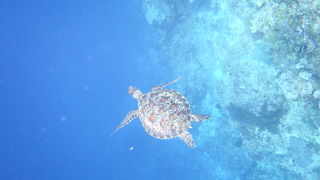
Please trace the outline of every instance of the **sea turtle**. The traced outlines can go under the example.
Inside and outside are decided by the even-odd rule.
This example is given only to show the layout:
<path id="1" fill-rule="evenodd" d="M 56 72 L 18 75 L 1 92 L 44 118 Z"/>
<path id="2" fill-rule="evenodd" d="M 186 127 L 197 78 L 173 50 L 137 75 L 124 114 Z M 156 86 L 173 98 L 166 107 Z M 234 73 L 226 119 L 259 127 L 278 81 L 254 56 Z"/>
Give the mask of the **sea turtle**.
<path id="1" fill-rule="evenodd" d="M 198 115 L 190 113 L 190 106 L 186 98 L 177 91 L 173 90 L 165 89 L 163 88 L 178 81 L 177 79 L 168 83 L 154 87 L 151 92 L 144 94 L 139 90 L 135 87 L 129 86 L 128 93 L 138 100 L 138 110 L 134 110 L 130 111 L 113 133 L 113 134 L 132 121 L 133 119 L 138 118 L 140 119 L 145 130 L 148 134 L 156 138 L 163 139 L 169 139 L 177 137 L 181 138 L 190 148 L 196 147 L 194 141 L 190 132 L 188 132 L 188 128 L 191 128 L 191 121 L 200 122 L 209 118 L 209 115 Z"/>

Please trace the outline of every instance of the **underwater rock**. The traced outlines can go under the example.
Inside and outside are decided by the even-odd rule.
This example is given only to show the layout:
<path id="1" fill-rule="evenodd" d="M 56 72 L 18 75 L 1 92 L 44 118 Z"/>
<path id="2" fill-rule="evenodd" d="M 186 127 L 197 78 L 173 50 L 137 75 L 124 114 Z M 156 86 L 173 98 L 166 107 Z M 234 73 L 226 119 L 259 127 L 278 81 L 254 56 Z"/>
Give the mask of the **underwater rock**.
<path id="1" fill-rule="evenodd" d="M 273 128 L 275 124 L 277 124 L 282 116 L 286 113 L 286 109 L 282 106 L 284 105 L 280 103 L 281 104 L 274 104 L 273 103 L 272 108 L 268 109 L 268 105 L 264 104 L 260 112 L 256 112 L 255 114 L 251 112 L 249 106 L 243 107 L 238 107 L 235 105 L 231 104 L 227 109 L 230 114 L 232 118 L 242 123 L 254 125 L 269 129 L 269 128 Z"/>
<path id="2" fill-rule="evenodd" d="M 243 144 L 242 139 L 241 138 L 237 138 L 232 141 L 233 146 L 237 147 L 241 147 Z"/>
<path id="3" fill-rule="evenodd" d="M 288 150 L 288 154 L 291 158 L 293 164 L 297 164 L 296 165 L 301 167 L 305 167 L 312 163 L 312 158 L 313 150 L 309 147 L 311 147 L 310 143 L 309 143 L 305 140 L 301 138 L 293 137 L 291 137 L 290 140 L 290 147 Z"/>
<path id="4" fill-rule="evenodd" d="M 299 69 L 298 70 L 303 68 L 307 66 L 308 64 L 308 63 L 307 59 L 303 58 L 301 58 L 298 63 L 297 63 L 295 67 L 297 68 L 295 69 Z"/>
<path id="5" fill-rule="evenodd" d="M 165 21 L 169 21 L 173 15 L 173 8 L 170 4 L 165 1 L 148 0 L 144 0 L 143 8 L 144 8 L 145 13 L 145 17 L 147 21 L 150 25 L 162 25 Z"/>
<path id="6" fill-rule="evenodd" d="M 304 71 L 299 73 L 299 77 L 305 80 L 309 80 L 312 76 L 312 74 L 308 72 Z"/>
<path id="7" fill-rule="evenodd" d="M 239 130 L 242 138 L 246 140 L 250 140 L 255 138 L 255 134 L 254 130 L 248 128 L 247 126 L 243 125 L 239 125 Z"/>
<path id="8" fill-rule="evenodd" d="M 317 70 L 315 64 L 308 64 L 306 67 L 306 69 L 310 71 L 315 74 L 317 74 Z M 319 76 L 319 75 L 318 74 L 318 76 Z"/>
<path id="9" fill-rule="evenodd" d="M 263 154 L 260 152 L 250 152 L 252 153 L 248 153 L 248 155 L 252 160 L 257 161 L 262 161 L 264 158 Z"/>
<path id="10" fill-rule="evenodd" d="M 320 90 L 315 90 L 313 94 L 313 97 L 317 99 L 320 99 Z"/>
<path id="11" fill-rule="evenodd" d="M 304 78 L 308 79 L 309 77 L 307 73 L 305 78 L 304 75 L 306 74 L 302 74 L 302 78 L 295 75 L 293 72 L 289 71 L 288 72 L 282 73 L 280 76 L 279 80 L 280 80 L 279 84 L 284 94 L 288 99 L 293 100 L 298 100 L 299 98 L 303 98 L 309 96 L 313 91 L 313 86 L 311 82 L 305 80 Z"/>
<path id="12" fill-rule="evenodd" d="M 263 39 L 265 35 L 263 35 L 265 34 L 259 31 L 255 31 L 257 32 L 251 34 L 254 39 L 256 40 Z"/>
<path id="13" fill-rule="evenodd" d="M 241 123 L 257 126 L 269 129 L 273 129 L 275 125 L 279 122 L 279 119 L 287 112 L 286 104 L 286 100 L 279 90 L 280 90 L 277 81 L 275 81 L 277 73 L 272 67 L 258 61 L 242 60 L 244 61 L 231 61 L 225 62 L 224 71 L 229 72 L 222 81 L 221 80 L 219 86 L 220 88 L 218 94 L 220 95 L 219 99 L 221 107 L 227 111 L 233 119 Z"/>

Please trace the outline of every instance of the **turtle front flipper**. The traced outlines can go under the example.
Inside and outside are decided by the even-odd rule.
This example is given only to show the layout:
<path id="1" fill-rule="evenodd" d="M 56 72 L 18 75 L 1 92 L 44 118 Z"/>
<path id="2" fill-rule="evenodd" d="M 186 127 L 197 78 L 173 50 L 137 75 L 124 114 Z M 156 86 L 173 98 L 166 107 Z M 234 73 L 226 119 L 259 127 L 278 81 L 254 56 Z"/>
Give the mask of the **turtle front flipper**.
<path id="1" fill-rule="evenodd" d="M 210 116 L 208 115 L 203 115 L 195 114 L 191 114 L 192 120 L 193 121 L 197 122 L 201 122 L 210 118 Z"/>
<path id="2" fill-rule="evenodd" d="M 152 88 L 152 90 L 161 89 L 165 87 L 178 81 L 180 79 L 178 78 L 174 80 L 165 84 L 156 86 L 157 87 Z"/>
<path id="3" fill-rule="evenodd" d="M 133 110 L 129 112 L 124 119 L 112 134 L 114 134 L 122 128 L 128 124 L 134 119 L 139 117 L 139 111 L 137 110 Z"/>
<path id="4" fill-rule="evenodd" d="M 193 138 L 192 139 L 192 134 L 190 132 L 186 131 L 183 132 L 183 133 L 178 136 L 190 147 L 193 148 L 195 148 L 195 144 Z"/>

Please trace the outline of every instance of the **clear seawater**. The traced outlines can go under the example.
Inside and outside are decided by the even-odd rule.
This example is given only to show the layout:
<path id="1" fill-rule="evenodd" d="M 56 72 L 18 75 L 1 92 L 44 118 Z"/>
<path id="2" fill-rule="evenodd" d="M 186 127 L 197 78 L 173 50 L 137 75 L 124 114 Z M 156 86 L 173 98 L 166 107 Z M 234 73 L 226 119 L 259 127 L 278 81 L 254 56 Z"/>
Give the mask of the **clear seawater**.
<path id="1" fill-rule="evenodd" d="M 216 81 L 223 81 L 225 75 L 213 59 L 202 62 L 207 57 L 213 57 L 221 62 L 225 58 L 235 58 L 244 59 L 248 56 L 253 59 L 261 57 L 261 61 L 269 63 L 270 56 L 264 46 L 257 47 L 247 56 L 246 48 L 251 48 L 252 44 L 243 47 L 244 38 L 241 34 L 243 27 L 229 14 L 215 14 L 221 18 L 216 19 L 213 26 L 199 26 L 197 37 L 201 38 L 208 28 L 215 28 L 216 33 L 211 38 L 217 42 L 207 51 L 196 43 L 189 48 L 187 46 L 174 50 L 181 45 L 173 45 L 172 39 L 163 40 L 162 36 L 171 37 L 159 31 L 147 21 L 143 1 L 135 0 L 76 1 L 72 0 L 61 1 L 37 0 L 22 1 L 14 0 L 2 0 L 0 4 L 0 180 L 180 180 L 239 179 L 297 179 L 301 178 L 283 167 L 279 160 L 281 155 L 268 150 L 263 153 L 265 166 L 259 167 L 260 161 L 248 156 L 248 146 L 244 147 L 241 134 L 217 102 L 220 95 L 213 90 Z M 133 85 L 145 93 L 150 91 L 152 87 L 171 81 L 177 78 L 181 78 L 179 82 L 168 87 L 180 91 L 189 100 L 193 113 L 210 114 L 211 118 L 202 124 L 193 122 L 191 131 L 198 147 L 191 149 L 179 139 L 161 140 L 151 137 L 145 132 L 138 118 L 114 135 L 110 135 L 130 110 L 137 109 L 137 102 L 128 93 L 128 86 Z M 171 54 L 167 56 L 163 54 L 163 46 L 166 41 Z M 183 45 L 184 32 L 182 27 L 180 39 L 174 39 Z M 204 55 L 197 60 L 182 59 L 186 57 L 193 58 L 200 54 Z M 234 27 L 239 28 L 238 34 L 228 31 Z M 188 20 L 177 19 L 174 23 Z M 205 1 L 195 0 L 198 4 Z M 173 35 L 180 33 L 172 30 Z M 255 151 L 251 149 L 249 154 Z"/>

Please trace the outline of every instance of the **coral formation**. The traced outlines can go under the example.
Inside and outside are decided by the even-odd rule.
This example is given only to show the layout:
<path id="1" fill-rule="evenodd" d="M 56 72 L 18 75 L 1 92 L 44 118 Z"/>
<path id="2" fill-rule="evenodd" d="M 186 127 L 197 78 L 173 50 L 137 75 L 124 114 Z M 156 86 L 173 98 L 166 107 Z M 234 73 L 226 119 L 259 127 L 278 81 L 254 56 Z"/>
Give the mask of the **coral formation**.
<path id="1" fill-rule="evenodd" d="M 145 15 L 146 19 L 150 25 L 160 25 L 166 21 L 169 21 L 172 9 L 172 6 L 166 2 L 164 1 L 149 0 L 145 0 L 144 3 L 144 7 Z"/>
<path id="2" fill-rule="evenodd" d="M 234 138 L 230 144 L 235 147 L 244 149 L 248 158 L 256 164 L 249 170 L 242 174 L 240 178 L 249 179 L 320 179 L 320 69 L 320 1 L 302 0 L 289 1 L 285 0 L 233 0 L 219 1 L 213 0 L 177 1 L 173 2 L 168 0 L 159 1 L 153 0 L 145 0 L 144 4 L 147 20 L 161 35 L 159 42 L 159 50 L 162 55 L 163 63 L 172 68 L 176 76 L 182 77 L 189 83 L 185 86 L 188 90 L 187 95 L 193 101 L 201 102 L 201 109 L 215 113 L 219 109 L 224 118 L 228 119 L 228 124 L 221 125 L 216 122 L 205 123 L 199 127 L 199 131 L 207 135 L 201 135 L 202 144 L 206 142 L 212 142 L 212 138 L 220 136 L 218 128 L 224 129 L 234 136 L 237 132 L 240 138 Z M 207 155 L 212 157 L 214 153 L 207 150 Z M 228 149 L 228 145 L 222 146 Z"/>

